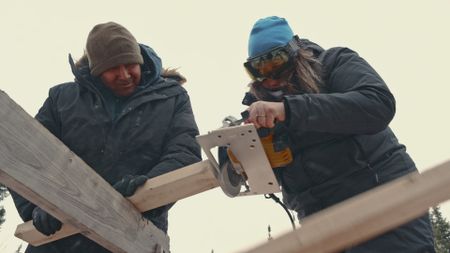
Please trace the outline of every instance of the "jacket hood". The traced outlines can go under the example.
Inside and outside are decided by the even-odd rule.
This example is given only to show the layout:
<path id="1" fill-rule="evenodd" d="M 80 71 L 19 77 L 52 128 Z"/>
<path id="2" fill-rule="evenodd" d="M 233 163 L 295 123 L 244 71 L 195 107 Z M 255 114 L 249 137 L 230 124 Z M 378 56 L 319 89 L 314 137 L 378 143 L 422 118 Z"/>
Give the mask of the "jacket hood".
<path id="1" fill-rule="evenodd" d="M 321 53 L 325 51 L 322 47 L 315 43 L 310 41 L 310 40 L 302 38 L 301 40 L 300 38 L 300 47 L 305 49 L 310 50 L 314 53 L 315 56 L 319 56 Z"/>
<path id="2" fill-rule="evenodd" d="M 142 78 L 144 78 L 144 80 L 140 82 L 145 86 L 150 85 L 148 84 L 153 83 L 156 81 L 160 78 L 161 78 L 162 68 L 162 62 L 160 58 L 152 48 L 148 46 L 141 44 L 140 43 L 141 54 L 143 55 L 144 61 L 143 65 L 142 66 Z"/>

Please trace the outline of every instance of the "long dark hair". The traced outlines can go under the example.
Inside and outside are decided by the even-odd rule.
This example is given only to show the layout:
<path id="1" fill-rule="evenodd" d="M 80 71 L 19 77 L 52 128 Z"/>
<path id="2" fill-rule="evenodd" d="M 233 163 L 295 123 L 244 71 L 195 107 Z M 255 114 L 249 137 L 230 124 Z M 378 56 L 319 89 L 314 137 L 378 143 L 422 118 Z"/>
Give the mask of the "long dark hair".
<path id="1" fill-rule="evenodd" d="M 322 85 L 322 67 L 320 62 L 314 54 L 312 50 L 304 47 L 300 41 L 299 43 L 300 48 L 298 51 L 297 57 L 293 60 L 291 64 L 281 75 L 280 79 L 284 82 L 282 90 L 283 90 L 284 94 L 294 94 L 315 93 L 319 93 Z M 273 100 L 267 89 L 264 89 L 259 81 L 254 81 L 249 84 L 250 90 L 259 100 Z"/>

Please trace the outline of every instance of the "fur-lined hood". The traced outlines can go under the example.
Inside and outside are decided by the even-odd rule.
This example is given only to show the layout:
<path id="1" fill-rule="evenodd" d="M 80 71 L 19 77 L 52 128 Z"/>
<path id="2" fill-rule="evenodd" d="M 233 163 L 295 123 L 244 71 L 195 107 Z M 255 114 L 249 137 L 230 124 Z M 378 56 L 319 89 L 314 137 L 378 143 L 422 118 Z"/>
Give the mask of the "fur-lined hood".
<path id="1" fill-rule="evenodd" d="M 186 83 L 187 79 L 175 69 L 167 68 L 163 68 L 161 76 L 165 78 L 173 79 L 177 81 L 182 85 L 185 83 Z"/>

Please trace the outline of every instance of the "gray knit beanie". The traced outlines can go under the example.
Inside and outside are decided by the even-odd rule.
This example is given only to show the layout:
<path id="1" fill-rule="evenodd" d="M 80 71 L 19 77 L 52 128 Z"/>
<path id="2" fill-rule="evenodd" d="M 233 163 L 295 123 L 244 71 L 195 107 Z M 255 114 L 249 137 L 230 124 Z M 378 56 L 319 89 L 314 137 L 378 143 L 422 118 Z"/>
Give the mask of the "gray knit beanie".
<path id="1" fill-rule="evenodd" d="M 143 58 L 140 52 L 139 44 L 137 42 L 135 38 L 125 27 L 113 22 L 110 22 L 96 25 L 90 32 L 87 39 L 86 48 L 86 52 L 89 62 L 90 71 L 93 76 L 98 76 L 105 71 L 121 64 L 143 64 Z"/>

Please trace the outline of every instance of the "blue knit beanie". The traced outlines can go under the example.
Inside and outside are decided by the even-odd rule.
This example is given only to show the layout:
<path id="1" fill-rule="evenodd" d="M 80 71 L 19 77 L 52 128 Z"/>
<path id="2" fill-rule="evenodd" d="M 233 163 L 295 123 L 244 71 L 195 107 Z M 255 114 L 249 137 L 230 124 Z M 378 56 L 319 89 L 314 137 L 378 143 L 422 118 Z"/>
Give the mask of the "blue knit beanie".
<path id="1" fill-rule="evenodd" d="M 275 16 L 272 16 L 260 19 L 254 24 L 250 34 L 248 48 L 248 52 L 249 58 L 251 58 L 271 49 L 278 46 L 282 46 L 286 44 L 291 40 L 294 35 L 289 25 L 285 19 Z"/>

